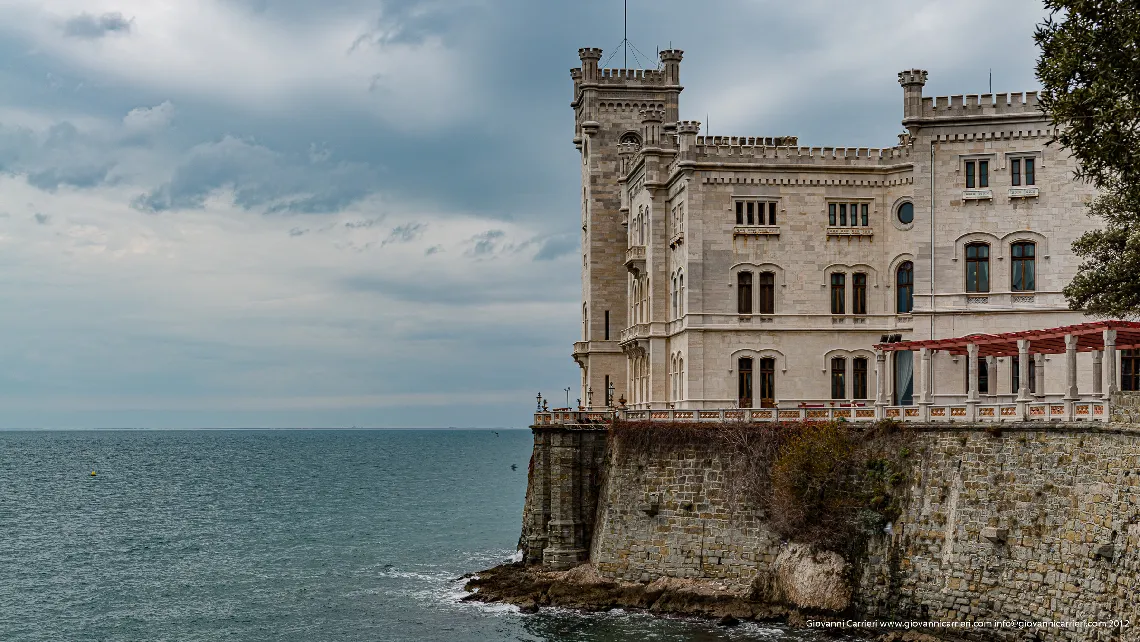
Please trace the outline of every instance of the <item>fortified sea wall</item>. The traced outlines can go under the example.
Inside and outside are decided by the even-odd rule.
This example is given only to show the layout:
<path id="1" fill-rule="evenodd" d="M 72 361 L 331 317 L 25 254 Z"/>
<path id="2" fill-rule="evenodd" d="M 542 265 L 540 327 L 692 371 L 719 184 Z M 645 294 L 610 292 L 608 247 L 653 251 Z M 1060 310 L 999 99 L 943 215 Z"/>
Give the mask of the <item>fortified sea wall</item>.
<path id="1" fill-rule="evenodd" d="M 910 467 L 901 516 L 881 535 L 870 540 L 864 560 L 842 560 L 834 554 L 812 555 L 768 529 L 763 511 L 742 507 L 727 480 L 724 455 L 713 442 L 655 453 L 619 453 L 606 446 L 606 426 L 535 427 L 535 452 L 525 510 L 523 547 L 528 561 L 562 569 L 589 561 L 604 579 L 648 583 L 664 577 L 706 579 L 751 590 L 753 595 L 811 612 L 896 620 L 953 621 L 1125 621 L 1123 628 L 1008 630 L 985 630 L 974 637 L 989 640 L 1140 640 L 1140 424 L 1122 423 L 1132 417 L 1124 412 L 1117 423 L 1071 424 L 1032 422 L 1001 424 L 916 425 L 908 446 Z M 1119 399 L 1116 408 L 1135 410 L 1136 399 Z M 852 580 L 836 585 L 841 565 Z"/>

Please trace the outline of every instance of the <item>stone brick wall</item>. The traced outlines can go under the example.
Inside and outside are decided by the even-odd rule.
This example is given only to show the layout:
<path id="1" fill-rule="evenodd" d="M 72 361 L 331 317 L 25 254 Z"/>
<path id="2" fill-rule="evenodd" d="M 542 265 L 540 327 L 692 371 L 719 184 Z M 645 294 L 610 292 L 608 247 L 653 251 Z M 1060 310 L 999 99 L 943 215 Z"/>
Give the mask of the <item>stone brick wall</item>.
<path id="1" fill-rule="evenodd" d="M 914 439 L 909 491 L 902 517 L 871 543 L 868 558 L 859 562 L 862 578 L 854 592 L 855 610 L 870 617 L 957 621 L 998 620 L 1055 621 L 1124 619 L 1132 624 L 1119 636 L 1108 629 L 1040 631 L 1042 640 L 1140 640 L 1140 430 L 1121 424 L 1072 425 L 1006 424 L 996 433 L 993 425 L 925 426 Z M 777 556 L 789 546 L 766 528 L 763 515 L 736 502 L 715 446 L 626 457 L 608 451 L 589 557 L 603 577 L 644 582 L 663 577 L 713 578 L 743 587 L 772 576 Z M 1025 632 L 987 631 L 980 639 L 1027 640 Z"/>

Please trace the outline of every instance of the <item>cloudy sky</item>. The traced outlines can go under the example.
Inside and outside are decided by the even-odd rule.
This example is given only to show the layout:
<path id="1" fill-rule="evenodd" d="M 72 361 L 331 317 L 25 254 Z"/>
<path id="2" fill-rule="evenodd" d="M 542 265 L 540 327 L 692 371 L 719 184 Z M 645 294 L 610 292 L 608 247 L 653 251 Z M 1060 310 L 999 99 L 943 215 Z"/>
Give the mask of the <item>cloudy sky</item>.
<path id="1" fill-rule="evenodd" d="M 559 401 L 580 379 L 569 350 L 579 331 L 578 173 L 573 145 L 570 77 L 579 46 L 603 47 L 607 56 L 622 39 L 621 1 L 444 0 L 0 0 L 0 427 L 525 426 L 537 391 Z M 984 93 L 991 67 L 996 91 L 1035 90 L 1033 27 L 1044 15 L 1039 0 L 880 1 L 630 0 L 629 40 L 650 57 L 667 46 L 684 49 L 682 118 L 710 121 L 713 135 L 798 135 L 803 144 L 884 146 L 896 143 L 902 104 L 895 73 L 914 66 L 930 70 L 927 94 Z"/>

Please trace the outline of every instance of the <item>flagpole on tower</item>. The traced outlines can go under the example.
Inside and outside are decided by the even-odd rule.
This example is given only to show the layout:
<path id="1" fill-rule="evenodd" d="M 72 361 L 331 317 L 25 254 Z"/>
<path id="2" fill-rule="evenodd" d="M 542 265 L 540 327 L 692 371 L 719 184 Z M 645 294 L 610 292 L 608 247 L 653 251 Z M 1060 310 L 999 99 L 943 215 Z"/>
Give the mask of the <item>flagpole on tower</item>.
<path id="1" fill-rule="evenodd" d="M 623 68 L 628 68 L 628 0 L 624 0 L 623 5 Z"/>

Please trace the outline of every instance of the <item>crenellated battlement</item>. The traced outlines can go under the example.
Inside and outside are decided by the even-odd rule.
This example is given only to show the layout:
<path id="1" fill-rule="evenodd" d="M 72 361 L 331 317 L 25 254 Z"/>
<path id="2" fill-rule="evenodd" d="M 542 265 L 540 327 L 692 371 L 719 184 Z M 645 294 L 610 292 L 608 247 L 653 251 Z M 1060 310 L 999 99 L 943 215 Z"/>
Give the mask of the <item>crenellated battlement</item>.
<path id="1" fill-rule="evenodd" d="M 883 166 L 910 162 L 912 146 L 904 145 L 886 148 L 797 146 L 797 137 L 758 138 L 744 137 L 713 136 L 696 138 L 694 161 L 713 160 L 717 162 L 755 162 L 804 164 L 815 162 L 840 163 L 851 166 Z"/>
<path id="2" fill-rule="evenodd" d="M 923 97 L 921 104 L 921 117 L 926 118 L 1016 114 L 1029 114 L 1042 115 L 1042 111 L 1038 100 L 1038 91 L 973 95 L 959 95 L 928 97 Z"/>

